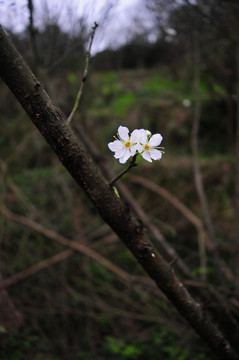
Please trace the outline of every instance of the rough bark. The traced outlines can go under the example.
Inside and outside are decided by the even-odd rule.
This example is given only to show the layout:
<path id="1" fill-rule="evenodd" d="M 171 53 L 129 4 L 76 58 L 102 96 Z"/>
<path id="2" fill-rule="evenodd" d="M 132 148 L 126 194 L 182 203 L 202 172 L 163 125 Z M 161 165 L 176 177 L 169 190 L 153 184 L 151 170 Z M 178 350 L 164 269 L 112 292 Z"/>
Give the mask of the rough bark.
<path id="1" fill-rule="evenodd" d="M 239 359 L 239 355 L 236 355 L 231 346 L 220 331 L 214 325 L 203 310 L 199 303 L 193 300 L 183 285 L 176 277 L 172 268 L 157 252 L 149 240 L 141 224 L 134 220 L 128 209 L 115 194 L 87 154 L 66 122 L 65 116 L 58 108 L 54 106 L 42 86 L 32 73 L 1 28 L 0 33 L 0 75 L 21 104 L 33 122 L 45 138 L 60 160 L 75 180 L 79 184 L 96 208 L 104 221 L 110 226 L 129 249 L 148 274 L 183 316 L 206 342 L 218 359 L 229 360 Z"/>

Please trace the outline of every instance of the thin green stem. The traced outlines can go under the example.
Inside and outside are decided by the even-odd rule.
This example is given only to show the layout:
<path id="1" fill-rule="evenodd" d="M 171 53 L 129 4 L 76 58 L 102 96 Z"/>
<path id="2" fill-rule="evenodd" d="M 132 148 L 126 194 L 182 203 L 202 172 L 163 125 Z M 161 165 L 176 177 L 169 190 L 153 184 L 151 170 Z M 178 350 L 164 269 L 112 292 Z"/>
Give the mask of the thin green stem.
<path id="1" fill-rule="evenodd" d="M 108 185 L 112 187 L 114 183 L 126 173 L 133 167 L 137 166 L 136 160 L 138 153 L 136 153 L 132 158 L 132 159 L 127 168 L 122 171 L 110 181 L 109 181 Z"/>
<path id="2" fill-rule="evenodd" d="M 77 94 L 76 100 L 73 108 L 71 113 L 66 121 L 67 124 L 69 125 L 73 118 L 79 106 L 80 99 L 83 91 L 84 85 L 86 81 L 87 76 L 89 67 L 89 62 L 91 55 L 91 49 L 95 33 L 96 29 L 98 26 L 98 25 L 95 21 L 95 25 L 92 28 L 93 31 L 92 32 L 89 45 L 88 50 L 86 53 L 85 66 L 83 76 L 81 82 L 80 88 Z"/>

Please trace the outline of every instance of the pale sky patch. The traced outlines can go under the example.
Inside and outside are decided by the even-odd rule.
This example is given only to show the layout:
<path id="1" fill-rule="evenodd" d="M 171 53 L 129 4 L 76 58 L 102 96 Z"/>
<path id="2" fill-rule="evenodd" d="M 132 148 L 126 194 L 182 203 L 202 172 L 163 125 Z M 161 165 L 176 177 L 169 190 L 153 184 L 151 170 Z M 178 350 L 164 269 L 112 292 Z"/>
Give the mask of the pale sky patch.
<path id="1" fill-rule="evenodd" d="M 49 0 L 33 0 L 34 6 L 34 21 L 35 25 L 39 30 L 43 27 L 45 23 L 50 23 L 54 20 L 60 25 L 63 30 L 70 32 L 75 32 L 79 26 L 79 19 L 84 18 L 90 29 L 96 21 L 100 26 L 97 30 L 92 51 L 94 52 L 99 51 L 109 46 L 114 48 L 126 42 L 134 32 L 139 31 L 139 22 L 144 27 L 150 26 L 150 16 L 145 11 L 142 0 Z M 29 22 L 29 13 L 27 4 L 27 0 L 0 0 L 0 8 L 1 24 L 5 27 L 12 29 L 15 32 L 22 32 L 26 27 Z M 136 17 L 138 20 L 137 27 L 135 21 Z M 156 37 L 152 33 L 151 38 Z"/>

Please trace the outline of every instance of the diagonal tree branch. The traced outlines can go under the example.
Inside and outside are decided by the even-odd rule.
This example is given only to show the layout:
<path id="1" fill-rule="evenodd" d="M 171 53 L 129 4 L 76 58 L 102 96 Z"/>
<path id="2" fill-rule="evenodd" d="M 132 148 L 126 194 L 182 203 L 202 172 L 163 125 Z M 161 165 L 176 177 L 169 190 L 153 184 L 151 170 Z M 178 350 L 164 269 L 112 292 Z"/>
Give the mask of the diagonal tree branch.
<path id="1" fill-rule="evenodd" d="M 164 198 L 176 208 L 194 225 L 198 232 L 198 236 L 202 239 L 203 243 L 201 246 L 199 243 L 199 248 L 206 245 L 207 249 L 211 252 L 215 251 L 214 250 L 214 245 L 207 236 L 203 226 L 203 222 L 186 206 L 180 200 L 165 189 L 149 180 L 137 175 L 129 174 L 129 180 L 135 183 L 141 184 L 141 185 Z M 233 273 L 232 273 L 230 269 L 222 259 L 220 259 L 220 269 L 225 276 L 226 280 L 231 282 L 235 282 L 235 277 Z"/>
<path id="2" fill-rule="evenodd" d="M 87 154 L 66 122 L 65 116 L 58 108 L 54 106 L 42 86 L 34 76 L 17 51 L 8 39 L 2 28 L 0 28 L 0 75 L 49 144 L 60 160 L 94 205 L 102 219 L 111 227 L 128 248 L 151 278 L 155 281 L 159 288 L 208 345 L 216 356 L 222 360 L 234 360 L 239 359 L 239 355 L 236 355 L 231 346 L 220 331 L 215 326 L 203 310 L 200 304 L 193 299 L 183 285 L 176 277 L 172 268 L 154 248 L 145 233 L 144 229 L 131 215 L 129 211 L 115 194 Z"/>

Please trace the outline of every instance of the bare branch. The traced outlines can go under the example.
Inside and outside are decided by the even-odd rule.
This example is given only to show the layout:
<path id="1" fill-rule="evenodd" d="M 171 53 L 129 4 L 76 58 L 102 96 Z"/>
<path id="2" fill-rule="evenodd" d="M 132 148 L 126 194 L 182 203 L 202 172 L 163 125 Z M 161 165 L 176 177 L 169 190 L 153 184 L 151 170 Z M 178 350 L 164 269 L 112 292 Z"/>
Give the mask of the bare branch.
<path id="1" fill-rule="evenodd" d="M 215 249 L 214 245 L 211 241 L 204 229 L 202 221 L 186 206 L 180 200 L 165 189 L 149 180 L 139 176 L 130 174 L 129 176 L 129 180 L 139 184 L 149 189 L 155 193 L 161 196 L 169 202 L 183 214 L 196 228 L 198 232 L 198 236 L 201 238 L 199 244 L 200 253 L 201 253 L 203 257 L 205 250 L 204 248 L 206 244 L 208 250 L 213 253 Z M 231 282 L 235 282 L 235 277 L 227 265 L 220 258 L 220 269 L 224 274 L 226 279 Z M 204 266 L 202 258 L 202 266 Z M 203 249 L 200 248 L 203 247 Z"/>
<path id="2" fill-rule="evenodd" d="M 199 39 L 199 34 L 196 30 L 193 35 L 194 51 L 194 83 L 195 103 L 195 107 L 191 135 L 191 145 L 193 157 L 193 161 L 194 179 L 197 192 L 199 200 L 201 205 L 202 213 L 208 235 L 214 247 L 213 255 L 214 255 L 215 264 L 219 267 L 219 254 L 217 245 L 209 207 L 204 187 L 201 170 L 199 156 L 198 136 L 200 123 L 201 111 L 201 103 L 199 87 L 200 87 L 200 58 Z"/>
<path id="3" fill-rule="evenodd" d="M 91 56 L 91 49 L 95 33 L 96 29 L 98 26 L 98 25 L 95 21 L 95 25 L 92 28 L 92 32 L 89 45 L 88 50 L 86 53 L 85 67 L 84 70 L 83 76 L 81 81 L 81 85 L 77 95 L 75 103 L 73 109 L 66 122 L 69 126 L 78 108 L 81 96 L 83 91 L 84 85 L 86 81 L 87 76 L 89 67 L 89 60 Z"/>
<path id="4" fill-rule="evenodd" d="M 34 26 L 34 22 L 33 17 L 34 9 L 33 0 L 28 0 L 29 18 L 29 31 L 31 50 L 32 54 L 33 66 L 34 71 L 37 75 L 38 65 L 38 54 L 36 42 L 36 30 Z"/>
<path id="5" fill-rule="evenodd" d="M 68 258 L 75 253 L 74 252 L 73 250 L 66 250 L 59 253 L 32 266 L 14 275 L 13 276 L 3 280 L 0 283 L 0 289 L 8 287 L 26 279 L 27 278 L 37 273 L 38 272 L 46 269 L 53 265 L 54 265 Z"/>
<path id="6" fill-rule="evenodd" d="M 139 176 L 130 175 L 129 179 L 134 182 L 140 184 L 163 197 L 164 198 L 176 207 L 179 211 L 183 213 L 186 218 L 195 226 L 198 232 L 198 240 L 200 259 L 200 264 L 202 271 L 202 279 L 205 280 L 206 266 L 206 254 L 205 245 L 208 240 L 208 246 L 213 250 L 213 246 L 212 244 L 206 235 L 201 220 L 189 209 L 178 199 L 170 193 L 165 189 L 154 183 Z"/>
<path id="7" fill-rule="evenodd" d="M 94 250 L 75 241 L 71 241 L 63 236 L 58 234 L 51 230 L 46 228 L 39 224 L 25 217 L 12 213 L 5 208 L 1 208 L 1 212 L 10 220 L 23 224 L 53 240 L 57 241 L 63 245 L 82 253 L 87 256 L 93 259 L 118 276 L 127 282 L 130 281 L 130 275 L 109 261 L 101 255 Z M 43 264 L 39 266 L 44 266 L 47 264 Z"/>

